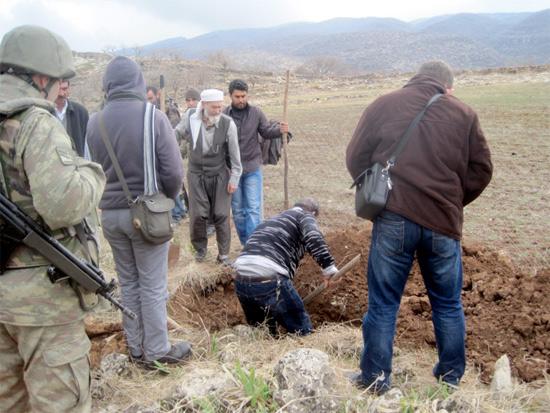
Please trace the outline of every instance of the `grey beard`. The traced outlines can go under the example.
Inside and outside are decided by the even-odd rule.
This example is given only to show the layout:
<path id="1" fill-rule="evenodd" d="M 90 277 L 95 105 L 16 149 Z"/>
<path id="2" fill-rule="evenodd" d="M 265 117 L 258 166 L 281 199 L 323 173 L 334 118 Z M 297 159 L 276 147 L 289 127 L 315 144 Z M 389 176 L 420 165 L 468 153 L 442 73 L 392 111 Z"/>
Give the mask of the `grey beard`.
<path id="1" fill-rule="evenodd" d="M 215 125 L 219 120 L 221 116 L 222 115 L 211 116 L 206 114 L 206 111 L 203 115 L 203 119 L 207 125 L 208 126 Z"/>

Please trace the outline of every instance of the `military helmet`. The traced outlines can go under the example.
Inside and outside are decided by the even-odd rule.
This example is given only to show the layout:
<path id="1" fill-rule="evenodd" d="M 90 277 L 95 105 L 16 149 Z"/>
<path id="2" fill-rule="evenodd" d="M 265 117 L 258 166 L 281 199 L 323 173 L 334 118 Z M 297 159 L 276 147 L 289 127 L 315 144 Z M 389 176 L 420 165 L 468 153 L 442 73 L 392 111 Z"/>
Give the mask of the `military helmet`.
<path id="1" fill-rule="evenodd" d="M 65 40 L 58 35 L 42 27 L 29 25 L 25 25 L 14 28 L 4 35 L 0 44 L 0 70 L 4 71 L 12 67 L 15 72 L 34 73 L 42 74 L 52 78 L 61 79 L 72 78 L 75 74 L 72 52 Z"/>

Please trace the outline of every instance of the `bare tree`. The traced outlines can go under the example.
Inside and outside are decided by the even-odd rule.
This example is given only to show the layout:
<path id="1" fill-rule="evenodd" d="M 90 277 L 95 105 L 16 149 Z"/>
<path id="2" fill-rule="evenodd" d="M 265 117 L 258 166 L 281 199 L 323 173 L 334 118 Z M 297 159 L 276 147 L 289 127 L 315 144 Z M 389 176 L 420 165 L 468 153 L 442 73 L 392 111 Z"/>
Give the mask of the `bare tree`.
<path id="1" fill-rule="evenodd" d="M 296 73 L 308 76 L 335 76 L 345 74 L 349 69 L 340 59 L 328 56 L 318 56 L 307 60 L 306 62 L 296 69 Z"/>
<path id="2" fill-rule="evenodd" d="M 102 48 L 102 52 L 105 54 L 113 56 L 116 54 L 117 47 L 113 45 L 106 45 Z"/>
<path id="3" fill-rule="evenodd" d="M 226 79 L 228 72 L 234 65 L 232 61 L 226 52 L 222 50 L 213 53 L 207 56 L 207 61 L 209 64 L 218 66 L 221 68 L 224 79 L 224 84 Z"/>
<path id="4" fill-rule="evenodd" d="M 143 47 L 139 45 L 134 45 L 132 48 L 133 56 L 135 61 L 138 62 L 139 62 L 144 53 Z"/>

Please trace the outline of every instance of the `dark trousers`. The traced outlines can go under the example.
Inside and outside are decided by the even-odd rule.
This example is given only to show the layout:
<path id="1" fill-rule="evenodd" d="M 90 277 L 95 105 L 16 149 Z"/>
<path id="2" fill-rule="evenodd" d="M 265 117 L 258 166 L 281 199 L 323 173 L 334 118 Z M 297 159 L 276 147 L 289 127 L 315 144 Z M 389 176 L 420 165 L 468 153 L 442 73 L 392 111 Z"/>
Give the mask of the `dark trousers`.
<path id="1" fill-rule="evenodd" d="M 219 255 L 228 255 L 230 248 L 231 235 L 230 228 L 230 214 L 231 196 L 227 191 L 227 187 L 229 179 L 229 173 L 225 170 L 219 174 L 214 176 L 207 176 L 202 174 L 192 173 L 188 173 L 190 232 L 191 243 L 196 251 L 206 250 L 208 241 L 206 227 L 210 218 L 215 226 Z"/>
<path id="2" fill-rule="evenodd" d="M 277 335 L 277 324 L 281 325 L 290 333 L 294 333 L 304 335 L 310 334 L 312 330 L 311 322 L 308 314 L 305 309 L 303 302 L 290 280 L 284 277 L 277 280 L 264 282 L 245 282 L 238 280 L 235 281 L 236 292 L 246 317 L 248 324 L 255 325 L 266 323 L 272 335 Z"/>

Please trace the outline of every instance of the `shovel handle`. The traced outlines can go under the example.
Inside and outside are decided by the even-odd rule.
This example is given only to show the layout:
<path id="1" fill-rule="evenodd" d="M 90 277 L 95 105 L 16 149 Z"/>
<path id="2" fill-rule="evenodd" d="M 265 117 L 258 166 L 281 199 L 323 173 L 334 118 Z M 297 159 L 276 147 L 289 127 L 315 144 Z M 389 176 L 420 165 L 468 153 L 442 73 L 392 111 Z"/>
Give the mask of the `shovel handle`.
<path id="1" fill-rule="evenodd" d="M 358 254 L 340 269 L 337 273 L 333 275 L 332 279 L 336 279 L 342 276 L 346 273 L 360 260 L 361 254 Z M 304 304 L 307 305 L 312 301 L 322 292 L 326 289 L 325 284 L 323 283 L 317 287 L 314 291 L 307 295 L 303 300 Z"/>

